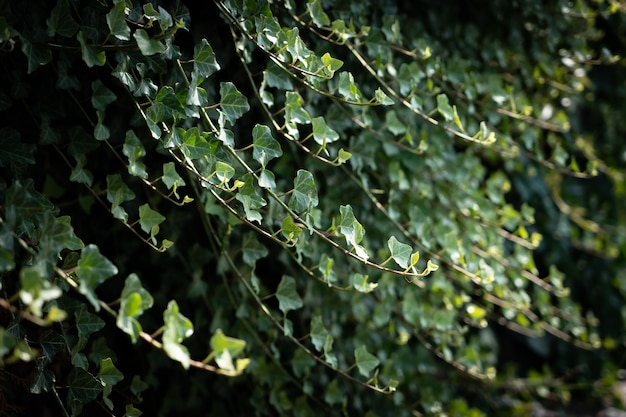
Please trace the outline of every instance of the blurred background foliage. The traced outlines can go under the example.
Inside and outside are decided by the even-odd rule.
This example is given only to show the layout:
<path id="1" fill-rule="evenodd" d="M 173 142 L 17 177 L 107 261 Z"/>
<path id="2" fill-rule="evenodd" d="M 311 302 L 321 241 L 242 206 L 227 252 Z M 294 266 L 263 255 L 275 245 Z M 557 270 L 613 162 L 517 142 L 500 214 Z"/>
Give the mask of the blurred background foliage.
<path id="1" fill-rule="evenodd" d="M 591 415 L 624 408 L 626 289 L 624 90 L 625 5 L 615 0 L 438 2 L 434 1 L 148 1 L 0 0 L 0 220 L 1 321 L 0 415 L 271 415 L 464 416 Z"/>

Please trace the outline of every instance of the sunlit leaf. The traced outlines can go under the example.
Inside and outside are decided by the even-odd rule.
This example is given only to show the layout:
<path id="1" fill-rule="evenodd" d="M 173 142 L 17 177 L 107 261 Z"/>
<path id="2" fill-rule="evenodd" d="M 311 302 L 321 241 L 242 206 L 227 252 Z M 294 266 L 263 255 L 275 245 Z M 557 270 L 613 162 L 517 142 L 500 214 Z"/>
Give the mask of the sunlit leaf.
<path id="1" fill-rule="evenodd" d="M 190 365 L 190 358 L 188 349 L 180 343 L 193 334 L 193 325 L 190 320 L 181 314 L 177 303 L 172 299 L 168 304 L 163 316 L 165 328 L 162 339 L 163 341 L 163 348 L 170 358 L 180 362 L 185 369 L 188 369 Z"/>
<path id="2" fill-rule="evenodd" d="M 369 377 L 371 373 L 380 363 L 377 357 L 373 355 L 367 351 L 365 346 L 363 345 L 354 350 L 354 353 L 357 367 L 362 376 Z"/>
<path id="3" fill-rule="evenodd" d="M 79 288 L 79 292 L 86 296 L 93 306 L 96 311 L 100 311 L 100 306 L 98 298 L 95 291 L 98 286 L 109 278 L 118 273 L 117 267 L 101 254 L 97 246 L 90 244 L 82 250 L 76 273 L 78 277 Z"/>

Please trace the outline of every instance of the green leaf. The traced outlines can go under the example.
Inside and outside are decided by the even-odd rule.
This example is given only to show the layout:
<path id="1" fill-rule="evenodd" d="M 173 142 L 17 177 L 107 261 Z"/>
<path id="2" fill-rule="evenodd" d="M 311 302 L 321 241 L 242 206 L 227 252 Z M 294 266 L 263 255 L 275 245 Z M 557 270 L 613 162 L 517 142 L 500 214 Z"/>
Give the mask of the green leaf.
<path id="1" fill-rule="evenodd" d="M 311 321 L 311 327 L 310 334 L 311 340 L 316 349 L 321 352 L 327 339 L 330 335 L 326 329 L 323 323 L 321 316 L 317 315 L 314 315 Z"/>
<path id="2" fill-rule="evenodd" d="M 125 412 L 124 417 L 138 417 L 142 415 L 143 414 L 140 410 L 135 408 L 132 404 L 127 404 L 125 410 Z"/>
<path id="3" fill-rule="evenodd" d="M 281 234 L 287 239 L 287 243 L 291 244 L 295 244 L 298 240 L 298 236 L 302 233 L 302 229 L 295 224 L 293 219 L 289 214 L 282 220 L 281 230 Z"/>
<path id="4" fill-rule="evenodd" d="M 239 188 L 236 198 L 239 201 L 243 204 L 246 218 L 251 221 L 256 221 L 260 223 L 263 217 L 258 210 L 259 209 L 268 203 L 257 193 L 252 176 L 249 173 L 239 179 L 245 184 Z"/>
<path id="5" fill-rule="evenodd" d="M 164 324 L 165 328 L 163 334 L 163 348 L 167 355 L 172 359 L 180 362 L 185 369 L 188 369 L 190 365 L 190 358 L 188 349 L 180 343 L 193 334 L 193 325 L 191 321 L 180 313 L 178 305 L 173 299 L 168 304 L 167 308 L 164 312 Z"/>
<path id="6" fill-rule="evenodd" d="M 121 204 L 127 201 L 133 200 L 135 196 L 134 192 L 123 182 L 121 175 L 117 174 L 113 174 L 106 177 L 107 185 L 107 200 L 112 204 L 111 211 L 114 217 L 125 222 L 128 220 L 128 216 L 125 210 L 121 206 Z"/>
<path id="7" fill-rule="evenodd" d="M 220 182 L 220 185 L 227 185 L 230 180 L 235 174 L 235 169 L 228 164 L 222 161 L 217 161 L 215 167 L 215 174 Z"/>
<path id="8" fill-rule="evenodd" d="M 108 105 L 116 100 L 116 95 L 109 89 L 99 80 L 92 81 L 92 93 L 91 102 L 95 109 L 102 111 L 104 111 Z"/>
<path id="9" fill-rule="evenodd" d="M 99 376 L 103 383 L 110 385 L 114 385 L 123 380 L 124 376 L 115 366 L 111 358 L 105 358 L 100 361 L 100 365 Z"/>
<path id="10" fill-rule="evenodd" d="M 118 1 L 106 15 L 106 21 L 112 35 L 121 40 L 126 41 L 130 40 L 131 31 L 126 21 L 126 17 L 128 9 L 126 5 L 126 1 Z"/>
<path id="11" fill-rule="evenodd" d="M 221 329 L 218 328 L 213 335 L 210 340 L 210 344 L 212 351 L 219 354 L 227 349 L 231 357 L 235 357 L 242 352 L 246 345 L 246 342 L 243 340 L 226 336 Z"/>
<path id="12" fill-rule="evenodd" d="M 40 394 L 43 392 L 49 392 L 53 385 L 56 380 L 56 378 L 53 372 L 44 367 L 49 363 L 49 359 L 46 357 L 40 357 L 42 358 L 37 358 L 35 362 L 36 366 L 36 373 L 31 383 L 30 388 L 30 392 L 33 394 Z"/>
<path id="13" fill-rule="evenodd" d="M 315 24 L 320 27 L 330 25 L 330 19 L 324 11 L 322 7 L 321 0 L 310 0 L 307 4 L 307 8 Z"/>
<path id="14" fill-rule="evenodd" d="M 76 182 L 85 184 L 91 186 L 93 182 L 93 174 L 88 170 L 83 168 L 87 163 L 87 158 L 84 154 L 75 155 L 76 165 L 72 170 L 70 176 L 70 180 Z"/>
<path id="15" fill-rule="evenodd" d="M 369 293 L 373 291 L 378 285 L 378 283 L 369 282 L 369 275 L 363 275 L 359 273 L 354 273 L 352 277 L 353 288 L 358 291 L 362 293 Z"/>
<path id="16" fill-rule="evenodd" d="M 48 34 L 51 38 L 56 34 L 68 38 L 73 37 L 79 29 L 79 26 L 73 18 L 68 0 L 58 0 L 56 5 L 52 10 L 51 14 L 46 21 L 48 29 Z"/>
<path id="17" fill-rule="evenodd" d="M 220 106 L 226 120 L 232 124 L 245 113 L 250 109 L 247 99 L 240 93 L 232 82 L 220 82 Z"/>
<path id="18" fill-rule="evenodd" d="M 257 261 L 267 256 L 268 255 L 268 251 L 266 247 L 258 241 L 258 237 L 254 232 L 249 232 L 244 235 L 242 247 L 243 257 L 243 262 L 250 266 L 254 267 Z"/>
<path id="19" fill-rule="evenodd" d="M 342 164 L 348 161 L 352 156 L 352 155 L 350 152 L 346 151 L 342 148 L 340 148 L 338 152 L 337 161 L 340 164 Z"/>
<path id="20" fill-rule="evenodd" d="M 404 269 L 408 267 L 412 251 L 412 246 L 400 242 L 394 237 L 396 236 L 391 236 L 388 240 L 388 246 L 390 250 L 391 255 L 394 260 L 400 267 Z"/>
<path id="21" fill-rule="evenodd" d="M 105 322 L 101 318 L 96 315 L 89 312 L 85 304 L 81 304 L 74 313 L 76 324 L 77 330 L 80 336 L 86 339 L 92 334 L 100 330 L 105 326 Z"/>
<path id="22" fill-rule="evenodd" d="M 161 179 L 168 189 L 171 189 L 178 199 L 177 191 L 178 187 L 186 185 L 184 179 L 177 173 L 174 162 L 168 162 L 163 165 L 163 175 Z"/>
<path id="23" fill-rule="evenodd" d="M 320 117 L 313 118 L 312 122 L 313 132 L 313 136 L 316 142 L 324 147 L 328 143 L 336 142 L 339 138 L 339 134 L 328 126 L 324 118 L 320 116 Z"/>
<path id="24" fill-rule="evenodd" d="M 49 48 L 43 45 L 38 44 L 34 44 L 29 41 L 25 38 L 21 38 L 22 45 L 21 49 L 28 60 L 28 68 L 27 73 L 30 74 L 36 70 L 40 66 L 46 65 L 48 63 L 52 60 L 52 54 Z M 79 41 L 80 39 L 80 32 L 79 34 Z"/>
<path id="25" fill-rule="evenodd" d="M 0 166 L 5 166 L 10 168 L 13 173 L 18 173 L 25 169 L 29 165 L 35 163 L 32 153 L 31 147 L 21 142 L 19 133 L 13 129 L 3 127 L 0 130 Z"/>
<path id="26" fill-rule="evenodd" d="M 389 97 L 379 88 L 377 88 L 375 92 L 375 98 L 376 102 L 381 104 L 385 106 L 393 105 L 394 101 Z"/>
<path id="27" fill-rule="evenodd" d="M 452 121 L 454 118 L 454 109 L 450 106 L 449 101 L 447 95 L 443 94 L 439 94 L 437 97 L 437 111 L 443 116 L 446 121 Z"/>
<path id="28" fill-rule="evenodd" d="M 215 153 L 215 149 L 205 138 L 204 134 L 200 132 L 198 128 L 194 127 L 186 131 L 182 138 L 183 142 L 181 149 L 186 158 L 193 160 L 203 158 L 206 156 L 211 155 Z"/>
<path id="29" fill-rule="evenodd" d="M 76 273 L 78 277 L 79 285 L 78 291 L 82 294 L 86 296 L 93 306 L 96 311 L 100 310 L 99 300 L 95 293 L 96 287 L 118 272 L 117 267 L 101 254 L 97 246 L 90 244 L 82 250 Z"/>
<path id="30" fill-rule="evenodd" d="M 279 304 L 279 309 L 286 315 L 289 310 L 297 310 L 303 306 L 303 302 L 296 290 L 295 279 L 284 274 L 279 284 L 276 293 Z"/>
<path id="31" fill-rule="evenodd" d="M 145 56 L 149 56 L 162 53 L 166 50 L 165 45 L 158 40 L 154 39 L 151 39 L 147 32 L 143 29 L 138 29 L 132 34 L 141 52 Z"/>
<path id="32" fill-rule="evenodd" d="M 96 112 L 98 120 L 94 128 L 94 138 L 99 141 L 107 140 L 110 136 L 110 132 L 107 126 L 104 124 L 105 112 L 101 111 Z"/>
<path id="33" fill-rule="evenodd" d="M 205 78 L 207 78 L 220 69 L 220 65 L 217 63 L 214 52 L 207 40 L 203 38 L 200 42 L 195 45 L 194 52 L 194 70 L 200 75 Z"/>
<path id="34" fill-rule="evenodd" d="M 334 259 L 329 257 L 325 252 L 321 256 L 319 264 L 318 269 L 322 274 L 324 281 L 327 282 L 330 287 L 337 279 L 336 275 L 333 269 L 334 265 Z"/>
<path id="35" fill-rule="evenodd" d="M 142 330 L 142 327 L 137 319 L 142 315 L 144 311 L 152 307 L 154 300 L 150 293 L 142 287 L 141 283 L 137 275 L 133 273 L 126 278 L 124 287 L 122 291 L 120 307 L 116 323 L 117 327 L 130 335 L 133 343 L 136 343 Z"/>
<path id="36" fill-rule="evenodd" d="M 327 52 L 321 58 L 325 70 L 328 76 L 332 77 L 336 71 L 337 71 L 343 66 L 343 62 L 341 60 L 334 58 Z"/>
<path id="37" fill-rule="evenodd" d="M 146 203 L 139 207 L 139 222 L 142 230 L 147 233 L 151 233 L 151 236 L 156 234 L 154 232 L 155 228 L 165 220 L 165 217 L 158 212 L 150 208 L 150 206 Z"/>
<path id="38" fill-rule="evenodd" d="M 385 116 L 385 120 L 387 127 L 391 133 L 397 136 L 406 133 L 406 126 L 398 119 L 396 112 L 392 110 L 386 112 Z"/>
<path id="39" fill-rule="evenodd" d="M 344 206 L 340 206 L 340 218 L 339 231 L 345 238 L 347 244 L 355 248 L 359 257 L 367 260 L 368 256 L 364 248 L 359 245 L 365 234 L 365 230 L 362 226 L 356 219 L 353 213 L 352 207 L 349 204 Z"/>
<path id="40" fill-rule="evenodd" d="M 96 66 L 103 66 L 106 61 L 106 57 L 105 52 L 98 47 L 93 45 L 88 44 L 88 41 L 83 31 L 79 31 L 77 37 L 77 38 L 81 46 L 81 52 L 83 60 L 89 68 Z"/>
<path id="41" fill-rule="evenodd" d="M 54 358 L 57 352 L 67 350 L 67 343 L 65 339 L 62 335 L 55 331 L 50 330 L 46 330 L 41 336 L 39 340 L 40 345 L 45 356 L 50 360 Z"/>
<path id="42" fill-rule="evenodd" d="M 318 194 L 313 176 L 309 171 L 303 170 L 298 170 L 297 175 L 294 181 L 294 188 L 288 204 L 289 208 L 298 213 L 303 213 L 318 205 Z"/>
<path id="43" fill-rule="evenodd" d="M 138 137 L 131 129 L 126 132 L 126 137 L 124 140 L 124 145 L 121 150 L 128 159 L 128 173 L 140 178 L 148 178 L 148 174 L 146 171 L 146 167 L 143 162 L 138 161 L 146 154 L 146 151 Z"/>
<path id="44" fill-rule="evenodd" d="M 361 100 L 362 95 L 357 86 L 354 80 L 354 76 L 349 72 L 341 72 L 339 75 L 338 93 L 342 96 L 347 100 L 359 103 Z"/>
<path id="45" fill-rule="evenodd" d="M 283 153 L 279 143 L 276 139 L 273 138 L 270 128 L 264 125 L 258 124 L 254 126 L 252 133 L 253 139 L 253 158 L 264 167 L 265 167 L 268 161 L 275 158 L 279 158 Z"/>
<path id="46" fill-rule="evenodd" d="M 260 173 L 259 175 L 259 179 L 258 183 L 260 187 L 265 188 L 270 190 L 274 190 L 276 187 L 275 177 L 273 173 L 267 169 L 263 169 Z"/>
<path id="47" fill-rule="evenodd" d="M 72 410 L 72 416 L 77 416 L 82 409 L 82 406 L 96 399 L 104 389 L 100 381 L 88 372 L 80 368 L 73 368 L 69 373 L 67 381 L 68 381 L 68 390 L 67 401 L 70 405 Z"/>
<path id="48" fill-rule="evenodd" d="M 381 363 L 378 358 L 367 351 L 365 346 L 363 345 L 355 350 L 354 353 L 357 367 L 362 376 L 369 377 L 370 373 Z"/>

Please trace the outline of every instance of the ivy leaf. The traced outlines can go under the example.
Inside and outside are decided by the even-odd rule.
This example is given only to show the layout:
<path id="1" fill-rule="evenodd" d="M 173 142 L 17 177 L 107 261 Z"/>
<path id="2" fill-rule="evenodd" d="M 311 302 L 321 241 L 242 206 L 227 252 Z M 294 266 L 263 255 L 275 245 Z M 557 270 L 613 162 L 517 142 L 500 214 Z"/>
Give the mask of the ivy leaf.
<path id="1" fill-rule="evenodd" d="M 26 38 L 21 38 L 22 45 L 21 49 L 28 60 L 28 68 L 27 73 L 30 74 L 36 70 L 40 66 L 46 65 L 48 63 L 52 60 L 52 54 L 49 48 L 42 45 L 30 43 Z"/>
<path id="2" fill-rule="evenodd" d="M 133 343 L 136 343 L 141 332 L 142 328 L 137 318 L 146 310 L 152 307 L 154 300 L 150 293 L 142 287 L 139 277 L 133 273 L 126 278 L 124 287 L 122 291 L 120 307 L 116 323 L 117 327 L 130 335 Z"/>
<path id="3" fill-rule="evenodd" d="M 58 0 L 46 22 L 48 29 L 48 34 L 51 38 L 56 34 L 68 38 L 74 37 L 79 28 L 79 26 L 73 18 L 68 0 Z"/>
<path id="4" fill-rule="evenodd" d="M 96 110 L 104 111 L 108 105 L 116 100 L 116 95 L 109 89 L 99 80 L 92 81 L 92 93 L 91 102 L 93 106 Z"/>
<path id="5" fill-rule="evenodd" d="M 164 312 L 164 324 L 165 328 L 163 334 L 163 349 L 170 358 L 180 362 L 185 369 L 188 369 L 190 364 L 190 358 L 188 349 L 180 343 L 193 334 L 193 325 L 191 321 L 180 313 L 176 301 L 172 300 L 168 304 L 167 308 Z"/>
<path id="6" fill-rule="evenodd" d="M 228 164 L 222 161 L 217 161 L 215 167 L 215 174 L 220 182 L 220 185 L 226 185 L 235 174 L 235 169 Z"/>
<path id="7" fill-rule="evenodd" d="M 108 357 L 104 359 L 101 359 L 100 364 L 99 376 L 103 383 L 110 385 L 114 385 L 123 380 L 124 376 L 115 366 L 111 358 Z"/>
<path id="8" fill-rule="evenodd" d="M 406 133 L 406 127 L 399 119 L 395 111 L 392 110 L 385 113 L 385 120 L 387 127 L 391 133 L 397 136 Z"/>
<path id="9" fill-rule="evenodd" d="M 83 405 L 95 400 L 103 390 L 101 382 L 88 372 L 81 368 L 75 367 L 69 372 L 68 379 L 68 390 L 67 401 L 71 408 L 73 417 L 79 415 Z"/>
<path id="10" fill-rule="evenodd" d="M 210 344 L 212 351 L 218 354 L 226 350 L 228 351 L 231 357 L 235 357 L 242 352 L 246 345 L 246 341 L 241 339 L 234 338 L 226 336 L 221 329 L 218 328 L 213 335 L 210 340 Z"/>
<path id="11" fill-rule="evenodd" d="M 324 147 L 328 143 L 336 142 L 339 138 L 339 134 L 328 126 L 324 118 L 320 116 L 320 117 L 313 118 L 312 123 L 313 132 L 313 136 L 316 142 Z"/>
<path id="12" fill-rule="evenodd" d="M 284 274 L 279 284 L 276 293 L 279 304 L 279 309 L 286 315 L 289 310 L 297 310 L 303 306 L 303 302 L 296 290 L 295 279 Z"/>
<path id="13" fill-rule="evenodd" d="M 318 269 L 322 274 L 324 281 L 328 283 L 330 287 L 337 279 L 336 275 L 333 269 L 334 265 L 334 259 L 328 256 L 327 254 L 323 253 L 321 256 L 319 264 Z"/>
<path id="14" fill-rule="evenodd" d="M 47 357 L 40 357 L 35 360 L 36 368 L 36 373 L 34 377 L 30 386 L 30 392 L 33 394 L 39 394 L 43 392 L 48 392 L 52 388 L 53 384 L 56 380 L 56 378 L 53 372 L 45 368 L 50 361 Z"/>
<path id="15" fill-rule="evenodd" d="M 106 56 L 104 51 L 100 49 L 96 46 L 88 44 L 88 41 L 83 31 L 80 31 L 77 36 L 77 38 L 81 46 L 81 52 L 83 60 L 89 68 L 96 66 L 103 66 L 106 61 Z"/>
<path id="16" fill-rule="evenodd" d="M 321 352 L 323 348 L 328 336 L 330 336 L 323 323 L 321 316 L 317 315 L 314 315 L 311 321 L 311 327 L 310 334 L 311 340 L 316 349 Z"/>
<path id="17" fill-rule="evenodd" d="M 313 176 L 309 171 L 303 170 L 298 170 L 297 175 L 294 181 L 294 188 L 288 204 L 289 208 L 298 213 L 303 213 L 318 205 L 318 194 Z"/>
<path id="18" fill-rule="evenodd" d="M 373 291 L 378 285 L 378 283 L 369 282 L 369 275 L 363 275 L 359 273 L 355 273 L 352 277 L 353 288 L 358 291 L 362 293 L 369 293 Z"/>
<path id="19" fill-rule="evenodd" d="M 445 94 L 438 94 L 437 97 L 437 111 L 443 116 L 446 121 L 450 121 L 454 119 L 454 109 L 450 106 L 448 98 Z"/>
<path id="20" fill-rule="evenodd" d="M 328 76 L 332 77 L 336 71 L 338 71 L 343 65 L 343 63 L 340 59 L 333 58 L 328 52 L 321 56 L 322 63 L 326 72 Z"/>
<path id="21" fill-rule="evenodd" d="M 344 206 L 340 206 L 340 220 L 339 231 L 345 238 L 347 244 L 355 248 L 357 252 L 357 255 L 363 259 L 367 259 L 369 257 L 364 248 L 359 245 L 365 234 L 365 230 L 362 226 L 356 219 L 353 213 L 352 207 L 349 205 Z"/>
<path id="22" fill-rule="evenodd" d="M 119 1 L 114 5 L 106 16 L 106 21 L 112 35 L 121 40 L 126 41 L 130 40 L 130 36 L 131 32 L 129 27 L 126 21 L 127 10 L 126 1 Z"/>
<path id="23" fill-rule="evenodd" d="M 203 38 L 200 43 L 197 43 L 194 49 L 194 71 L 203 77 L 207 78 L 220 69 L 220 65 L 217 63 L 214 52 L 207 40 Z"/>
<path id="24" fill-rule="evenodd" d="M 131 175 L 146 179 L 148 176 L 144 162 L 138 160 L 144 156 L 145 156 L 146 152 L 140 140 L 132 130 L 127 130 L 125 138 L 125 142 L 123 146 L 123 153 L 128 159 L 128 171 Z"/>
<path id="25" fill-rule="evenodd" d="M 388 240 L 388 246 L 390 250 L 391 255 L 394 260 L 400 267 L 404 269 L 409 266 L 409 260 L 411 256 L 412 250 L 411 246 L 400 242 L 394 237 L 396 236 L 391 236 Z"/>
<path id="26" fill-rule="evenodd" d="M 265 257 L 268 255 L 268 251 L 266 247 L 259 242 L 256 234 L 252 232 L 249 232 L 244 235 L 242 247 L 243 257 L 243 262 L 252 267 L 256 264 L 256 261 Z"/>
<path id="27" fill-rule="evenodd" d="M 232 124 L 245 113 L 250 109 L 247 99 L 240 93 L 232 82 L 220 82 L 220 106 L 225 118 Z"/>
<path id="28" fill-rule="evenodd" d="M 166 50 L 165 45 L 158 40 L 154 39 L 151 39 L 147 32 L 143 29 L 138 29 L 132 34 L 141 52 L 145 56 L 149 56 L 162 53 Z"/>
<path id="29" fill-rule="evenodd" d="M 252 133 L 253 139 L 253 158 L 263 166 L 263 169 L 269 160 L 280 157 L 283 153 L 279 143 L 276 139 L 273 138 L 270 128 L 264 125 L 258 124 L 254 126 Z"/>
<path id="30" fill-rule="evenodd" d="M 8 166 L 13 173 L 18 173 L 25 169 L 30 164 L 34 164 L 35 161 L 31 154 L 31 148 L 27 145 L 21 142 L 19 133 L 13 129 L 7 128 L 0 128 L 0 167 L 4 166 Z"/>
<path id="31" fill-rule="evenodd" d="M 376 102 L 385 106 L 393 105 L 394 101 L 379 88 L 377 88 L 375 92 L 375 98 Z"/>
<path id="32" fill-rule="evenodd" d="M 168 189 L 172 189 L 174 194 L 178 199 L 177 187 L 186 185 L 184 179 L 177 173 L 174 162 L 168 162 L 163 165 L 163 175 L 161 179 Z"/>
<path id="33" fill-rule="evenodd" d="M 355 350 L 354 353 L 357 367 L 362 376 L 369 377 L 370 373 L 381 363 L 378 358 L 367 351 L 365 346 L 363 345 Z"/>
<path id="34" fill-rule="evenodd" d="M 85 304 L 81 304 L 74 313 L 75 318 L 76 322 L 76 326 L 80 337 L 84 337 L 86 339 L 92 334 L 100 330 L 105 326 L 105 322 L 101 318 L 96 315 L 89 312 Z"/>
<path id="35" fill-rule="evenodd" d="M 249 174 L 245 174 L 240 180 L 245 184 L 240 187 L 235 198 L 243 204 L 246 218 L 251 221 L 256 221 L 260 223 L 263 217 L 257 210 L 266 205 L 268 203 L 258 194 L 253 182 L 253 177 Z"/>
<path id="36" fill-rule="evenodd" d="M 298 240 L 298 236 L 302 233 L 302 229 L 295 224 L 292 217 L 288 215 L 282 220 L 281 233 L 287 240 L 287 243 L 292 244 L 296 244 Z"/>
<path id="37" fill-rule="evenodd" d="M 76 166 L 72 170 L 70 176 L 70 180 L 76 182 L 85 184 L 91 186 L 93 182 L 93 174 L 88 170 L 84 168 L 87 162 L 87 157 L 83 154 L 79 154 L 74 156 L 76 162 Z"/>
<path id="38" fill-rule="evenodd" d="M 141 228 L 144 232 L 149 233 L 152 240 L 158 234 L 159 230 L 159 224 L 165 220 L 165 217 L 158 212 L 150 208 L 147 203 L 139 207 L 139 221 Z"/>
<path id="39" fill-rule="evenodd" d="M 182 138 L 183 142 L 181 149 L 186 158 L 193 160 L 203 158 L 206 156 L 211 155 L 215 152 L 214 147 L 208 142 L 203 134 L 195 127 L 186 131 Z"/>
<path id="40" fill-rule="evenodd" d="M 345 99 L 359 103 L 361 99 L 362 95 L 357 86 L 354 80 L 354 76 L 349 72 L 341 72 L 339 75 L 339 79 L 338 90 L 339 94 L 345 98 Z"/>
<path id="41" fill-rule="evenodd" d="M 124 183 L 120 174 L 114 174 L 110 175 L 107 175 L 106 179 L 107 185 L 107 200 L 112 204 L 111 211 L 114 217 L 125 222 L 128 220 L 128 216 L 125 210 L 121 206 L 121 204 L 127 201 L 133 200 L 135 196 L 134 192 Z"/>
<path id="42" fill-rule="evenodd" d="M 45 356 L 51 361 L 55 356 L 57 352 L 63 351 L 67 349 L 67 343 L 65 339 L 62 335 L 55 331 L 50 330 L 46 330 L 41 336 L 39 340 L 40 345 Z"/>
<path id="43" fill-rule="evenodd" d="M 86 296 L 93 306 L 96 311 L 100 311 L 100 306 L 99 301 L 95 293 L 95 288 L 118 272 L 117 267 L 101 254 L 97 246 L 90 244 L 83 249 L 78 264 L 78 268 L 76 272 L 79 279 L 79 286 L 78 291 L 82 294 Z"/>
<path id="44" fill-rule="evenodd" d="M 260 187 L 265 188 L 270 190 L 274 190 L 276 187 L 275 177 L 273 173 L 267 169 L 263 169 L 260 173 L 259 176 L 259 180 L 258 182 Z"/>
<path id="45" fill-rule="evenodd" d="M 316 26 L 326 26 L 330 25 L 330 20 L 328 16 L 324 11 L 320 0 L 310 0 L 307 4 L 307 8 Z"/>

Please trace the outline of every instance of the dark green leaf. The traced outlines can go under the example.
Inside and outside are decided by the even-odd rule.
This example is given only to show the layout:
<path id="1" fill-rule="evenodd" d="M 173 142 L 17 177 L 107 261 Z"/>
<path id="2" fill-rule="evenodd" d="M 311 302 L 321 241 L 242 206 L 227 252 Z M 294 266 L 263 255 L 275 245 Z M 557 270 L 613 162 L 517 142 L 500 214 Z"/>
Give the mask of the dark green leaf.
<path id="1" fill-rule="evenodd" d="M 86 296 L 93 306 L 96 311 L 100 311 L 100 306 L 98 298 L 95 293 L 97 286 L 118 272 L 117 267 L 101 254 L 97 246 L 91 244 L 83 248 L 76 273 L 79 279 L 79 292 Z"/>
<path id="2" fill-rule="evenodd" d="M 88 372 L 80 368 L 74 368 L 69 372 L 68 379 L 68 390 L 67 401 L 70 405 L 72 409 L 72 415 L 77 416 L 82 409 L 82 406 L 96 399 L 103 390 L 101 382 Z"/>
<path id="3" fill-rule="evenodd" d="M 106 16 L 107 23 L 112 35 L 121 40 L 126 41 L 130 40 L 130 36 L 131 32 L 129 27 L 126 21 L 126 14 L 127 6 L 125 1 L 119 1 L 114 5 Z"/>
<path id="4" fill-rule="evenodd" d="M 146 203 L 139 207 L 139 220 L 141 228 L 144 232 L 154 234 L 154 228 L 161 224 L 166 218 L 158 212 L 150 208 L 150 206 Z"/>
<path id="5" fill-rule="evenodd" d="M 258 193 L 254 185 L 253 178 L 248 173 L 240 179 L 245 184 L 239 188 L 236 198 L 239 201 L 243 204 L 246 217 L 248 220 L 253 221 L 261 222 L 262 216 L 258 210 L 259 209 L 267 204 L 267 203 Z"/>
<path id="6" fill-rule="evenodd" d="M 162 53 L 166 50 L 165 45 L 158 40 L 154 39 L 151 39 L 147 32 L 142 29 L 138 29 L 132 34 L 142 54 L 146 56 L 149 56 Z"/>
<path id="7" fill-rule="evenodd" d="M 296 290 L 295 279 L 284 274 L 279 284 L 276 292 L 276 296 L 278 300 L 280 310 L 286 315 L 289 310 L 297 310 L 303 306 L 303 302 Z"/>
<path id="8" fill-rule="evenodd" d="M 268 255 L 268 251 L 266 247 L 261 244 L 258 240 L 258 236 L 254 232 L 249 232 L 244 235 L 242 248 L 243 254 L 243 260 L 246 264 L 250 266 L 254 266 L 258 260 L 263 258 Z"/>
<path id="9" fill-rule="evenodd" d="M 50 17 L 46 21 L 48 28 L 48 35 L 52 37 L 57 34 L 67 38 L 73 37 L 79 29 L 79 26 L 73 18 L 68 0 L 58 0 L 56 5 L 52 10 Z"/>
<path id="10" fill-rule="evenodd" d="M 105 52 L 98 47 L 93 45 L 89 44 L 87 39 L 83 31 L 80 31 L 77 36 L 77 38 L 81 46 L 81 52 L 83 60 L 89 68 L 96 66 L 103 66 L 106 61 L 106 57 Z"/>
<path id="11" fill-rule="evenodd" d="M 225 118 L 232 124 L 245 113 L 250 109 L 247 99 L 237 89 L 233 83 L 229 82 L 220 82 L 220 106 Z"/>
<path id="12" fill-rule="evenodd" d="M 202 39 L 201 42 L 196 44 L 194 51 L 194 71 L 198 72 L 202 77 L 207 78 L 220 69 L 220 66 L 217 62 L 212 48 L 206 39 Z"/>
<path id="13" fill-rule="evenodd" d="M 21 143 L 19 132 L 9 128 L 0 128 L 0 166 L 5 166 L 10 168 L 12 172 L 19 173 L 30 164 L 34 164 L 35 160 L 32 156 L 32 147 L 25 144 Z"/>
<path id="14" fill-rule="evenodd" d="M 74 313 L 76 321 L 76 324 L 79 335 L 83 336 L 86 338 L 103 328 L 105 326 L 105 322 L 96 315 L 88 312 L 85 304 L 81 304 Z"/>
<path id="15" fill-rule="evenodd" d="M 122 177 L 118 174 L 107 175 L 106 182 L 107 180 L 107 200 L 112 203 L 111 211 L 114 217 L 123 221 L 128 221 L 128 216 L 126 212 L 120 205 L 126 201 L 134 200 L 135 196 L 134 192 L 123 182 Z"/>
<path id="16" fill-rule="evenodd" d="M 95 109 L 102 111 L 104 111 L 108 105 L 116 100 L 115 94 L 109 89 L 99 80 L 92 81 L 92 93 L 91 102 Z"/>
<path id="17" fill-rule="evenodd" d="M 310 0 L 307 4 L 307 8 L 316 26 L 326 26 L 330 25 L 330 19 L 324 11 L 322 7 L 322 3 L 321 0 Z"/>
<path id="18" fill-rule="evenodd" d="M 371 373 L 380 363 L 377 357 L 373 355 L 367 351 L 365 346 L 363 345 L 354 350 L 355 359 L 358 369 L 362 376 L 369 377 Z"/>
<path id="19" fill-rule="evenodd" d="M 109 385 L 114 385 L 123 380 L 124 376 L 115 366 L 111 358 L 105 358 L 100 361 L 100 365 L 99 376 L 103 383 Z"/>
<path id="20" fill-rule="evenodd" d="M 132 175 L 137 176 L 144 179 L 148 177 L 148 174 L 144 163 L 139 161 L 146 153 L 144 146 L 136 135 L 131 129 L 126 132 L 125 141 L 123 147 L 123 153 L 128 159 L 128 172 Z"/>

